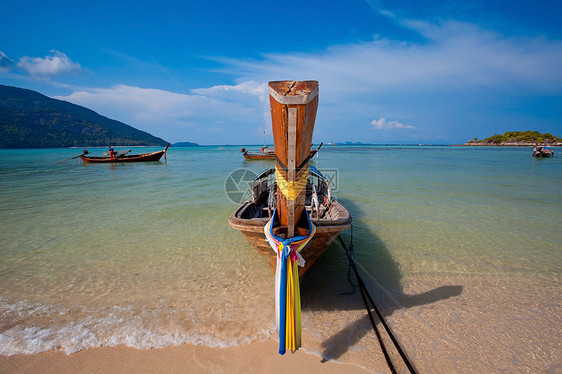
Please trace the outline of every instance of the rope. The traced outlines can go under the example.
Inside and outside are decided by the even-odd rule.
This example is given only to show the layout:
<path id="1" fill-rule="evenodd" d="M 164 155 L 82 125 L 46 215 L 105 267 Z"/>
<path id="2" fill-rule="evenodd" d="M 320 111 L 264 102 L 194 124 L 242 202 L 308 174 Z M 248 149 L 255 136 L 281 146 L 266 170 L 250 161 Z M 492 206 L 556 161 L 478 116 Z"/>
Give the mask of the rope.
<path id="1" fill-rule="evenodd" d="M 369 301 L 386 331 L 410 372 L 410 373 L 415 374 L 417 373 L 399 344 L 370 295 L 367 290 L 364 282 L 360 276 L 351 252 L 349 248 L 348 248 L 340 235 L 338 239 L 351 265 L 356 277 L 357 282 L 361 291 L 362 298 L 369 316 L 371 323 L 379 341 L 388 365 L 392 372 L 396 373 L 394 366 L 391 361 L 387 351 L 372 315 L 371 309 L 367 300 Z"/>
<path id="2" fill-rule="evenodd" d="M 348 267 L 347 278 L 349 283 L 351 287 L 351 291 L 343 293 L 340 293 L 341 296 L 354 294 L 356 289 L 359 285 L 354 284 L 351 278 L 352 267 L 352 263 L 350 260 Z M 354 249 L 353 244 L 353 226 L 351 225 L 350 229 L 351 231 L 351 235 L 350 244 L 348 248 L 351 256 L 352 258 Z"/>

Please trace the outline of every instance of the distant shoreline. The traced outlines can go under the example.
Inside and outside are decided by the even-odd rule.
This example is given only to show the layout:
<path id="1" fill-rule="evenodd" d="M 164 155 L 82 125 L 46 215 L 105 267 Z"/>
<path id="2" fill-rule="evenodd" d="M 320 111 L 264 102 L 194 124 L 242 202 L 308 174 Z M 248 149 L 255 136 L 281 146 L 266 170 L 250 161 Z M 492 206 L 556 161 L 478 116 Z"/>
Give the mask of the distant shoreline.
<path id="1" fill-rule="evenodd" d="M 536 145 L 532 143 L 506 143 L 500 144 L 478 143 L 465 143 L 460 145 L 461 146 L 465 146 L 486 147 L 533 147 Z M 553 143 L 545 145 L 548 147 L 558 147 L 562 146 L 562 143 Z M 537 144 L 539 146 L 545 146 L 544 144 Z"/>
<path id="2" fill-rule="evenodd" d="M 513 143 L 501 144 L 477 143 L 451 144 L 385 144 L 370 143 L 352 144 L 338 143 L 336 144 L 329 144 L 329 146 L 358 147 L 365 146 L 388 147 L 532 147 L 535 145 L 530 143 L 518 144 Z M 70 147 L 20 147 L 16 148 L 6 147 L 0 147 L 3 150 L 23 150 L 30 149 L 34 150 L 39 149 L 107 149 L 107 146 L 74 146 Z M 171 147 L 178 148 L 216 147 L 237 147 L 240 145 L 226 144 L 199 144 L 196 146 L 175 146 L 171 143 Z M 113 148 L 156 148 L 161 146 L 153 145 L 112 145 Z M 554 143 L 552 144 L 547 144 L 546 147 L 562 147 L 562 143 Z M 260 148 L 264 145 L 244 145 L 244 147 L 255 147 Z M 544 144 L 537 144 L 540 146 L 544 146 Z M 274 146 L 270 145 L 271 149 Z"/>

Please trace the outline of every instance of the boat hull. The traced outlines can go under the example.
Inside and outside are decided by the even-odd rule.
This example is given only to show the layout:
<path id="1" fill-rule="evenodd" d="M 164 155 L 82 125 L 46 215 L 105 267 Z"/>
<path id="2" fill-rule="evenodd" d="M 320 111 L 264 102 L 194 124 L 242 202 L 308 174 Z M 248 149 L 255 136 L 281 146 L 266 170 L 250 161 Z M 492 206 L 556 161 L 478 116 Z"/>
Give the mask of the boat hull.
<path id="1" fill-rule="evenodd" d="M 541 157 L 545 158 L 552 157 L 554 156 L 554 152 L 551 150 L 544 150 L 540 151 L 534 151 L 533 153 L 533 157 Z"/>
<path id="2" fill-rule="evenodd" d="M 262 153 L 257 152 L 253 153 L 244 153 L 244 158 L 247 160 L 273 160 L 274 158 L 274 153 Z"/>
<path id="3" fill-rule="evenodd" d="M 351 227 L 351 218 L 345 208 L 335 200 L 332 209 L 339 210 L 343 217 L 335 220 L 322 220 L 311 218 L 312 223 L 316 226 L 316 232 L 308 244 L 301 250 L 300 254 L 306 261 L 304 267 L 299 267 L 299 276 L 301 279 L 308 270 L 337 238 L 340 232 Z M 246 202 L 231 215 L 229 219 L 230 226 L 240 231 L 257 252 L 264 257 L 271 269 L 275 272 L 277 260 L 276 254 L 269 244 L 264 233 L 264 227 L 270 219 L 268 217 L 260 218 L 246 219 L 240 218 L 244 210 L 246 210 L 251 202 Z"/>
<path id="4" fill-rule="evenodd" d="M 113 163 L 136 162 L 140 162 L 159 161 L 166 151 L 158 151 L 156 152 L 137 155 L 123 156 L 113 159 L 109 157 L 96 157 L 80 156 L 83 162 L 88 163 Z"/>
<path id="5" fill-rule="evenodd" d="M 244 155 L 245 159 L 250 160 L 273 160 L 275 156 L 274 152 L 263 153 L 257 152 L 253 153 L 245 152 Z M 310 151 L 310 156 L 311 158 L 317 153 L 318 149 L 315 149 Z"/>

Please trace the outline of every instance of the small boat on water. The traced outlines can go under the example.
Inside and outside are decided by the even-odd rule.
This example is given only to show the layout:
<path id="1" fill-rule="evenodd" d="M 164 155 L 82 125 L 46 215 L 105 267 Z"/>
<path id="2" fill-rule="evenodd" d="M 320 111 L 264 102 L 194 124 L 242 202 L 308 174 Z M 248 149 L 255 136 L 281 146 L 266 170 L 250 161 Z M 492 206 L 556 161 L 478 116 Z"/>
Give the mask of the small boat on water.
<path id="1" fill-rule="evenodd" d="M 301 312 L 299 280 L 338 236 L 340 232 L 351 226 L 351 218 L 348 211 L 333 197 L 327 180 L 319 171 L 309 165 L 313 132 L 318 103 L 318 81 L 275 81 L 268 84 L 272 119 L 275 167 L 262 172 L 253 182 L 251 199 L 241 205 L 229 218 L 230 226 L 240 231 L 259 253 L 265 256 L 271 268 L 275 270 L 277 327 L 279 335 L 279 353 L 284 354 L 287 350 L 296 351 L 301 345 Z"/>
<path id="2" fill-rule="evenodd" d="M 273 160 L 275 157 L 275 151 L 267 147 L 262 147 L 261 151 L 249 151 L 244 148 L 241 148 L 241 152 L 242 152 L 246 160 Z M 310 151 L 310 157 L 312 158 L 321 148 L 323 143 L 321 143 L 319 147 Z"/>
<path id="3" fill-rule="evenodd" d="M 533 150 L 533 157 L 552 157 L 554 156 L 554 152 L 552 149 L 545 146 L 535 146 Z"/>
<path id="4" fill-rule="evenodd" d="M 268 148 L 270 147 L 262 147 L 260 151 L 249 151 L 244 148 L 241 148 L 241 152 L 243 153 L 245 159 L 250 160 L 255 160 L 274 159 L 275 154 L 275 150 Z"/>
<path id="5" fill-rule="evenodd" d="M 164 150 L 153 152 L 141 154 L 131 155 L 127 154 L 128 152 L 121 153 L 117 151 L 114 158 L 109 155 L 99 156 L 88 156 L 86 152 L 82 155 L 80 157 L 84 163 L 112 163 L 135 162 L 140 162 L 159 161 L 164 154 L 164 157 L 170 145 L 169 142 Z"/>

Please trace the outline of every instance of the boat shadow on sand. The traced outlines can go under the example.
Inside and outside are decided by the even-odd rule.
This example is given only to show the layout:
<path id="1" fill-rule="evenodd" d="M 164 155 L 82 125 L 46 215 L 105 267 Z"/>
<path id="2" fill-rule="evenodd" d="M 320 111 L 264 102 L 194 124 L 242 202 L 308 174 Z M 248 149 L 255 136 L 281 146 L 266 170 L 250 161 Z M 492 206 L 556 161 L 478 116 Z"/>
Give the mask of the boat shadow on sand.
<path id="1" fill-rule="evenodd" d="M 302 311 L 320 312 L 325 311 L 364 310 L 365 316 L 350 323 L 321 343 L 323 360 L 337 359 L 368 334 L 373 332 L 358 288 L 351 294 L 352 287 L 348 279 L 357 284 L 353 271 L 348 278 L 349 263 L 342 249 L 336 241 L 309 271 L 301 283 Z M 353 219 L 354 257 L 359 267 L 363 266 L 365 270 L 359 269 L 360 274 L 383 317 L 390 316 L 394 311 L 432 303 L 460 295 L 463 288 L 457 285 L 445 285 L 423 293 L 412 295 L 404 294 L 401 282 L 403 277 L 399 265 L 393 258 L 386 246 L 364 221 L 367 217 L 358 205 L 347 199 L 338 199 L 349 211 Z M 349 246 L 351 232 L 347 229 L 341 236 Z M 372 311 L 379 330 L 384 329 Z"/>

